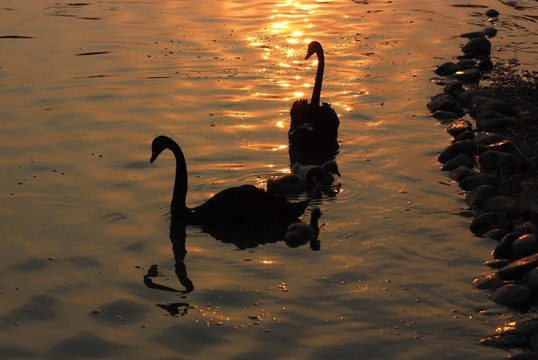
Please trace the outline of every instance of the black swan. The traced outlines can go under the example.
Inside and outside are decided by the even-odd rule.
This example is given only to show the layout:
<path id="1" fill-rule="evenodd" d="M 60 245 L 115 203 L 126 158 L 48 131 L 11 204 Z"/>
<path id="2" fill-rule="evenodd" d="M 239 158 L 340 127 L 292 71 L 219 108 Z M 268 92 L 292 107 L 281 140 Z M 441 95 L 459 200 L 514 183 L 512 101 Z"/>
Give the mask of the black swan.
<path id="1" fill-rule="evenodd" d="M 318 239 L 319 232 L 319 228 L 318 221 L 321 216 L 321 211 L 319 207 L 312 208 L 311 214 L 310 225 L 303 222 L 298 222 L 290 224 L 286 233 L 285 236 L 286 243 L 290 246 L 297 246 L 303 244 L 307 242 L 312 242 Z"/>
<path id="2" fill-rule="evenodd" d="M 322 84 L 324 67 L 325 63 L 323 50 L 321 44 L 316 41 L 312 41 L 308 46 L 307 54 L 305 60 L 315 53 L 318 58 L 318 65 L 314 88 L 310 104 L 306 99 L 297 100 L 293 104 L 290 113 L 291 117 L 290 128 L 288 133 L 289 143 L 290 158 L 301 152 L 323 155 L 334 158 L 338 151 L 339 146 L 337 138 L 339 123 L 339 119 L 336 113 L 328 103 L 322 103 L 320 107 L 320 96 Z"/>
<path id="3" fill-rule="evenodd" d="M 187 208 L 186 203 L 186 197 L 188 185 L 186 163 L 183 152 L 178 144 L 170 138 L 165 136 L 157 136 L 152 143 L 152 153 L 150 162 L 154 162 L 164 149 L 170 149 L 176 158 L 176 173 L 173 194 L 171 204 L 171 216 L 173 221 L 184 222 L 188 224 L 206 225 L 219 224 L 235 225 L 270 224 L 288 224 L 294 221 L 304 213 L 309 201 L 304 201 L 293 203 L 288 202 L 284 197 L 269 193 L 252 185 L 245 185 L 226 189 L 218 193 L 201 205 L 193 208 Z"/>
<path id="4" fill-rule="evenodd" d="M 309 165 L 305 166 L 299 163 L 293 164 L 291 168 L 292 173 L 302 178 L 308 177 L 311 172 L 316 173 L 316 180 L 317 184 L 325 186 L 331 186 L 335 179 L 334 175 L 341 177 L 337 164 L 334 160 L 330 160 L 320 165 Z"/>

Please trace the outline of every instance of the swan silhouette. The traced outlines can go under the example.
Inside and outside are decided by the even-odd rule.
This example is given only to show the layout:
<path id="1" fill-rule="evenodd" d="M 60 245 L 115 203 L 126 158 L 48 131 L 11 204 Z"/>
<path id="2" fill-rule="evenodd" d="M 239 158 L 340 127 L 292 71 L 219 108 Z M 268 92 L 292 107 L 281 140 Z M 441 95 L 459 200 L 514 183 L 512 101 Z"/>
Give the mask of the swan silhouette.
<path id="1" fill-rule="evenodd" d="M 301 99 L 294 102 L 290 111 L 291 120 L 288 134 L 290 157 L 292 157 L 292 153 L 302 152 L 320 154 L 327 154 L 334 157 L 338 151 L 339 146 L 337 140 L 339 123 L 339 119 L 336 113 L 328 103 L 322 103 L 320 107 L 320 97 L 323 78 L 323 73 L 325 64 L 323 48 L 319 42 L 313 41 L 308 46 L 307 54 L 305 60 L 315 53 L 318 58 L 318 67 L 310 105 L 306 99 Z"/>
<path id="2" fill-rule="evenodd" d="M 187 169 L 184 155 L 179 145 L 171 138 L 164 136 L 157 136 L 152 143 L 152 153 L 150 162 L 154 162 L 165 149 L 171 150 L 176 160 L 176 170 L 174 186 L 171 204 L 171 213 L 172 221 L 183 222 L 187 224 L 204 225 L 224 224 L 228 225 L 279 224 L 288 224 L 298 219 L 304 212 L 309 202 L 308 200 L 299 202 L 291 203 L 281 196 L 269 193 L 252 185 L 245 185 L 226 189 L 218 193 L 201 205 L 193 208 L 187 208 L 186 201 L 188 182 Z"/>
<path id="3" fill-rule="evenodd" d="M 312 208 L 310 223 L 308 224 L 301 222 L 297 222 L 290 224 L 287 231 L 285 235 L 285 240 L 288 245 L 293 247 L 301 245 L 311 241 L 311 244 L 317 240 L 319 233 L 319 228 L 318 221 L 321 216 L 321 211 L 319 207 Z"/>
<path id="4" fill-rule="evenodd" d="M 321 165 L 307 165 L 305 166 L 299 163 L 293 164 L 291 168 L 292 173 L 302 178 L 306 178 L 309 174 L 313 173 L 317 174 L 315 178 L 318 185 L 329 186 L 333 183 L 335 179 L 334 175 L 341 177 L 338 167 L 337 163 L 333 160 L 329 160 Z"/>
<path id="5" fill-rule="evenodd" d="M 300 174 L 294 173 L 290 173 L 277 178 L 267 179 L 267 191 L 270 192 L 280 194 L 297 194 L 305 191 L 314 189 L 317 185 L 319 181 L 325 177 L 324 170 L 318 166 L 314 166 Z"/>

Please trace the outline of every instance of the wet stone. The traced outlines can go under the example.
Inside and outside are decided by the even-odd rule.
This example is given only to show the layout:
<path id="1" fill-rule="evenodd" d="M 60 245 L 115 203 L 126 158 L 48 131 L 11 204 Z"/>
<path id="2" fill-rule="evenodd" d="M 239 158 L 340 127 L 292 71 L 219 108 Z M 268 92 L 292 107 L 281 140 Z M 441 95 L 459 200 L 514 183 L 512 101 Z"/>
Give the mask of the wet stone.
<path id="1" fill-rule="evenodd" d="M 472 89 L 464 90 L 463 92 L 459 93 L 457 97 L 458 101 L 468 106 L 473 98 L 477 96 L 481 96 L 483 97 L 487 95 L 486 91 L 484 89 L 480 88 L 475 88 L 477 89 Z"/>
<path id="2" fill-rule="evenodd" d="M 513 259 L 514 257 L 513 250 L 512 246 L 514 242 L 519 236 L 518 234 L 514 233 L 507 233 L 498 243 L 493 253 L 495 259 Z"/>
<path id="3" fill-rule="evenodd" d="M 456 121 L 451 124 L 446 128 L 446 132 L 455 137 L 456 136 L 462 133 L 472 130 L 472 124 L 467 120 L 462 119 L 457 121 Z"/>
<path id="4" fill-rule="evenodd" d="M 455 113 L 459 116 L 464 116 L 465 112 L 457 100 L 449 94 L 442 93 L 434 96 L 431 100 L 427 105 L 428 110 L 432 113 L 441 110 L 450 111 Z"/>
<path id="5" fill-rule="evenodd" d="M 469 40 L 462 48 L 463 54 L 489 55 L 491 51 L 491 42 L 484 37 L 478 37 Z"/>
<path id="6" fill-rule="evenodd" d="M 481 76 L 480 70 L 478 68 L 474 67 L 473 68 L 469 68 L 462 71 L 456 72 L 454 75 L 457 79 L 465 83 L 474 83 L 478 82 Z"/>
<path id="7" fill-rule="evenodd" d="M 514 198 L 507 196 L 502 195 L 500 196 L 495 196 L 491 197 L 485 201 L 480 205 L 480 209 L 486 212 L 494 212 L 492 211 L 502 212 L 508 214 L 512 214 L 516 212 L 516 202 Z"/>
<path id="8" fill-rule="evenodd" d="M 462 70 L 460 66 L 452 62 L 445 62 L 437 67 L 434 72 L 438 75 L 444 76 L 448 76 L 453 74 L 458 71 Z"/>
<path id="9" fill-rule="evenodd" d="M 459 186 L 462 190 L 469 191 L 474 189 L 481 185 L 490 185 L 498 189 L 501 185 L 501 179 L 498 175 L 494 174 L 488 174 L 482 173 L 480 174 L 466 177 L 459 182 Z"/>
<path id="10" fill-rule="evenodd" d="M 460 181 L 469 176 L 472 176 L 480 174 L 470 168 L 463 166 L 461 166 L 451 171 L 449 175 L 450 179 L 460 182 Z"/>
<path id="11" fill-rule="evenodd" d="M 474 142 L 479 146 L 489 145 L 492 144 L 500 142 L 505 140 L 507 139 L 503 136 L 496 133 L 482 131 L 482 132 L 477 133 L 477 134 L 474 139 Z"/>
<path id="12" fill-rule="evenodd" d="M 473 68 L 476 64 L 476 60 L 472 59 L 464 59 L 460 61 L 457 64 L 463 69 Z"/>
<path id="13" fill-rule="evenodd" d="M 507 259 L 495 259 L 493 260 L 489 260 L 485 262 L 485 265 L 489 267 L 494 269 L 498 269 L 503 267 L 509 264 L 509 260 Z"/>
<path id="14" fill-rule="evenodd" d="M 476 31 L 472 32 L 464 33 L 458 36 L 465 38 L 471 39 L 480 37 L 484 37 L 485 35 L 483 31 Z"/>
<path id="15" fill-rule="evenodd" d="M 538 352 L 538 334 L 534 334 L 534 335 L 530 337 L 529 342 L 529 346 L 532 352 Z M 534 355 L 536 355 L 536 359 L 538 359 L 538 353 Z"/>
<path id="16" fill-rule="evenodd" d="M 487 111 L 491 111 L 492 110 L 502 114 L 506 116 L 514 116 L 516 113 L 512 106 L 502 101 L 492 99 L 477 103 L 476 106 L 471 109 L 471 115 L 479 118 L 483 114 Z"/>
<path id="17" fill-rule="evenodd" d="M 482 290 L 489 289 L 495 289 L 508 283 L 504 280 L 500 278 L 494 273 L 490 274 L 486 274 L 481 276 L 477 278 L 473 281 L 474 285 L 477 289 L 484 289 Z"/>
<path id="18" fill-rule="evenodd" d="M 493 301 L 499 304 L 508 306 L 514 308 L 526 308 L 531 304 L 532 300 L 532 292 L 527 286 L 518 284 L 506 284 L 496 289 L 491 293 L 490 298 Z"/>
<path id="19" fill-rule="evenodd" d="M 482 31 L 485 35 L 489 37 L 493 37 L 496 36 L 497 32 L 497 29 L 493 27 L 486 27 L 488 28 L 484 28 Z"/>
<path id="20" fill-rule="evenodd" d="M 516 121 L 512 118 L 498 113 L 489 113 L 481 117 L 477 121 L 477 128 L 479 131 L 494 132 L 505 128 L 512 125 Z"/>
<path id="21" fill-rule="evenodd" d="M 482 153 L 486 151 L 493 150 L 504 152 L 513 152 L 517 150 L 515 146 L 510 140 L 506 139 L 506 140 L 499 141 L 499 142 L 487 145 L 482 145 L 478 147 L 478 153 Z"/>
<path id="22" fill-rule="evenodd" d="M 484 234 L 484 237 L 499 241 L 506 235 L 509 231 L 505 229 L 494 229 L 490 230 Z"/>
<path id="23" fill-rule="evenodd" d="M 514 232 L 515 232 L 522 235 L 527 234 L 534 234 L 538 232 L 538 228 L 536 224 L 532 221 L 526 221 L 514 227 Z"/>
<path id="24" fill-rule="evenodd" d="M 439 110 L 434 112 L 432 116 L 436 119 L 444 123 L 450 122 L 460 117 L 455 113 L 451 111 L 443 110 Z"/>
<path id="25" fill-rule="evenodd" d="M 538 293 L 538 268 L 534 268 L 526 273 L 524 280 L 525 283 L 533 292 Z"/>
<path id="26" fill-rule="evenodd" d="M 475 152 L 475 148 L 473 141 L 469 140 L 465 140 L 463 141 L 457 142 L 450 145 L 442 151 L 438 158 L 438 161 L 443 164 L 460 154 L 464 154 L 470 157 L 474 156 Z"/>
<path id="27" fill-rule="evenodd" d="M 479 157 L 479 164 L 481 168 L 488 170 L 496 170 L 502 168 L 509 168 L 514 162 L 514 158 L 511 154 L 495 150 L 490 150 L 482 153 Z"/>
<path id="28" fill-rule="evenodd" d="M 468 131 L 466 131 L 456 136 L 453 140 L 454 142 L 466 140 L 473 140 L 474 138 L 474 131 L 470 130 Z"/>
<path id="29" fill-rule="evenodd" d="M 516 259 L 520 259 L 538 252 L 538 244 L 536 240 L 536 236 L 533 234 L 527 234 L 521 236 L 514 241 L 512 245 L 512 251 Z"/>
<path id="30" fill-rule="evenodd" d="M 501 278 L 507 280 L 513 280 L 517 279 L 522 278 L 525 273 L 538 266 L 538 253 L 536 253 L 518 260 L 514 261 L 505 267 L 497 271 L 497 275 Z"/>
<path id="31" fill-rule="evenodd" d="M 497 10 L 493 9 L 488 9 L 485 13 L 486 16 L 488 17 L 495 18 L 499 17 L 500 13 Z"/>
<path id="32" fill-rule="evenodd" d="M 468 193 L 465 199 L 466 204 L 470 207 L 480 206 L 483 202 L 490 198 L 498 193 L 498 188 L 491 185 L 480 185 L 475 188 Z"/>
<path id="33" fill-rule="evenodd" d="M 443 164 L 441 168 L 442 171 L 451 171 L 461 166 L 472 168 L 474 165 L 474 161 L 468 156 L 464 154 L 460 154 Z"/>
<path id="34" fill-rule="evenodd" d="M 485 60 L 480 61 L 478 65 L 478 68 L 483 72 L 491 72 L 493 69 L 493 65 L 492 61 L 488 59 L 483 59 Z"/>
<path id="35" fill-rule="evenodd" d="M 511 220 L 506 217 L 504 213 L 496 212 L 490 212 L 486 213 L 482 213 L 476 216 L 471 222 L 470 227 L 471 232 L 477 236 L 481 237 L 491 229 L 504 229 L 511 230 L 513 226 Z"/>
<path id="36" fill-rule="evenodd" d="M 450 95 L 455 97 L 456 96 L 463 91 L 462 84 L 460 81 L 449 81 L 445 86 L 443 90 L 443 92 Z"/>

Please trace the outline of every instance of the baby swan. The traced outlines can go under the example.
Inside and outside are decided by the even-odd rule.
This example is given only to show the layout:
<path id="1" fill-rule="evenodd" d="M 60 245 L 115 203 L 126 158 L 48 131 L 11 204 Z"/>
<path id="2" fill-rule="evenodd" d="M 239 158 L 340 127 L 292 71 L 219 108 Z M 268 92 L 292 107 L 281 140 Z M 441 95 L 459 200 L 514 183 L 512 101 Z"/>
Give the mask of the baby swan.
<path id="1" fill-rule="evenodd" d="M 267 191 L 271 193 L 282 194 L 296 194 L 313 189 L 316 185 L 319 179 L 323 177 L 322 170 L 313 169 L 313 171 L 308 171 L 302 176 L 292 173 L 287 174 L 280 177 L 268 179 L 267 182 Z"/>
<path id="2" fill-rule="evenodd" d="M 306 177 L 309 172 L 314 172 L 318 175 L 316 179 L 318 183 L 325 186 L 329 186 L 333 183 L 335 179 L 334 174 L 341 178 L 337 164 L 334 160 L 329 160 L 320 166 L 318 165 L 309 165 L 305 166 L 299 163 L 293 164 L 291 169 L 293 173 L 298 175 L 302 177 Z"/>
<path id="3" fill-rule="evenodd" d="M 311 244 L 315 243 L 318 237 L 319 233 L 319 228 L 318 221 L 321 216 L 321 211 L 319 207 L 312 208 L 311 214 L 310 225 L 303 222 L 298 222 L 290 224 L 287 231 L 285 235 L 285 240 L 288 246 L 294 247 L 310 242 Z"/>

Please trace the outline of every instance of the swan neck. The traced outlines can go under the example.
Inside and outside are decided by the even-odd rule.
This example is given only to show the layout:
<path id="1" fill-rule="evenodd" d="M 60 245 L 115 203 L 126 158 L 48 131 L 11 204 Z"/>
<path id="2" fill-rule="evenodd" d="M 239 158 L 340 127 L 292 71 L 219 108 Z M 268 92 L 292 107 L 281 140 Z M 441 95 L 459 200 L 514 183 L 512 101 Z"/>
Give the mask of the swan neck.
<path id="1" fill-rule="evenodd" d="M 318 58 L 318 64 L 316 76 L 315 83 L 312 96 L 311 103 L 314 106 L 320 106 L 320 96 L 322 84 L 324 69 L 325 64 L 324 63 L 324 55 L 323 51 L 321 47 L 316 50 L 316 54 Z"/>
<path id="2" fill-rule="evenodd" d="M 171 204 L 171 214 L 173 220 L 183 220 L 187 211 L 186 202 L 186 197 L 188 185 L 187 169 L 184 155 L 180 147 L 176 143 L 175 146 L 170 147 L 170 149 L 174 154 L 176 161 L 176 169 L 174 186 Z"/>

